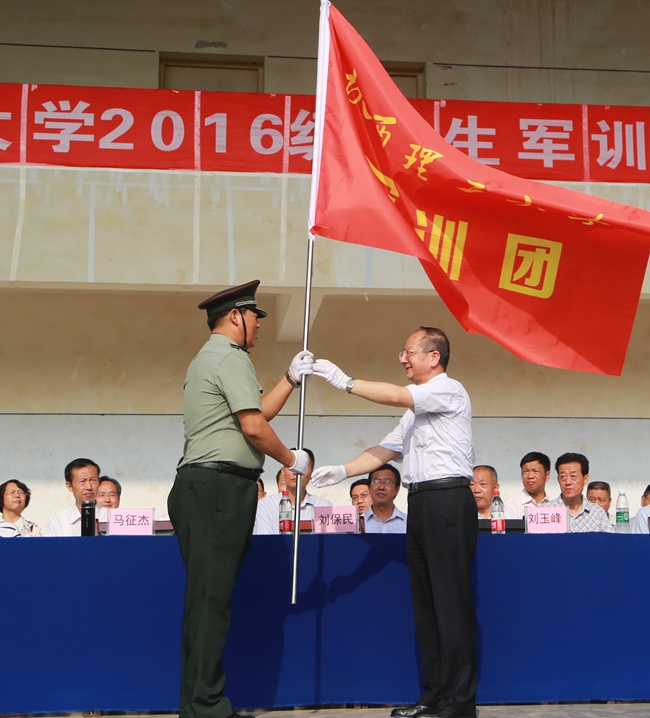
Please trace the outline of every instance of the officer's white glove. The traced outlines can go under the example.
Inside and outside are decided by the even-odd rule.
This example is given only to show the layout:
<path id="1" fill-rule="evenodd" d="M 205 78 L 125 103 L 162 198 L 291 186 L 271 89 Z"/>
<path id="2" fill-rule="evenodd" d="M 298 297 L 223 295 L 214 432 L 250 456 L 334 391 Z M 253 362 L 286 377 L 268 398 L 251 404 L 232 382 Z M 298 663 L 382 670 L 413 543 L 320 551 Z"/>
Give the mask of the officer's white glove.
<path id="1" fill-rule="evenodd" d="M 335 388 L 339 390 L 346 390 L 346 384 L 351 378 L 344 373 L 338 366 L 327 360 L 323 359 L 319 359 L 314 362 L 313 367 L 313 373 L 318 376 L 324 379 Z"/>
<path id="2" fill-rule="evenodd" d="M 291 377 L 297 384 L 300 384 L 303 376 L 308 376 L 313 373 L 314 357 L 312 352 L 305 350 L 303 350 L 294 357 L 288 370 Z"/>
<path id="3" fill-rule="evenodd" d="M 343 465 L 337 465 L 333 466 L 324 466 L 314 470 L 311 477 L 311 484 L 316 488 L 323 488 L 340 483 L 342 481 L 347 478 L 347 474 Z"/>
<path id="4" fill-rule="evenodd" d="M 294 458 L 294 463 L 292 467 L 288 467 L 290 471 L 297 474 L 303 475 L 308 472 L 310 458 L 306 451 L 300 450 L 293 450 Z"/>

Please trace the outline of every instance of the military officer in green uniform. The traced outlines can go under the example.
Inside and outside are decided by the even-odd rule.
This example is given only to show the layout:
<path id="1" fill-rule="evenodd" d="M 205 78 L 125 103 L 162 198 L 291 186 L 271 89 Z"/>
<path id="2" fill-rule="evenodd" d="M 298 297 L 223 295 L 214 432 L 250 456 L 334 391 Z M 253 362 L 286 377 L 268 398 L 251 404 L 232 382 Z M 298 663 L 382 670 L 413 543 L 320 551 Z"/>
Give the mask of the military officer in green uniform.
<path id="1" fill-rule="evenodd" d="M 257 307 L 255 293 L 259 284 L 257 280 L 216 293 L 198 306 L 207 311 L 211 336 L 190 364 L 186 377 L 184 403 L 185 448 L 168 501 L 169 515 L 176 531 L 187 572 L 187 580 L 182 639 L 182 670 L 179 718 L 228 718 L 234 715 L 230 700 L 224 695 L 225 681 L 221 660 L 230 621 L 232 591 L 238 571 L 250 545 L 257 504 L 257 482 L 266 454 L 297 473 L 304 474 L 308 467 L 308 455 L 302 451 L 292 451 L 285 446 L 268 423 L 280 411 L 291 393 L 312 370 L 313 356 L 308 352 L 301 352 L 292 360 L 290 368 L 274 388 L 263 396 L 248 350 L 255 345 L 260 324 L 266 313 Z"/>

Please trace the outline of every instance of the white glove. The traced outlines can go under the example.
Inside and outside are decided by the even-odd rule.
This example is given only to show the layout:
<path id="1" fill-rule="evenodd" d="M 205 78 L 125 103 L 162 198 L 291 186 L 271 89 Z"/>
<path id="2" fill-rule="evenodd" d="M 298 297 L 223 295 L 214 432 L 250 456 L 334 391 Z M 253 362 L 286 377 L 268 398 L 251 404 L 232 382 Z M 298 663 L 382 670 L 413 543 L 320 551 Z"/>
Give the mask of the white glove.
<path id="1" fill-rule="evenodd" d="M 351 378 L 344 373 L 338 366 L 327 360 L 323 359 L 319 359 L 314 362 L 313 367 L 313 374 L 323 378 L 335 388 L 339 390 L 346 390 L 346 384 Z"/>
<path id="2" fill-rule="evenodd" d="M 292 467 L 288 467 L 290 471 L 297 474 L 303 475 L 308 472 L 310 458 L 306 451 L 300 450 L 293 450 L 294 458 L 294 463 Z"/>
<path id="3" fill-rule="evenodd" d="M 308 376 L 313 373 L 314 355 L 310 351 L 304 350 L 296 355 L 292 360 L 288 371 L 293 380 L 300 385 L 303 376 Z"/>
<path id="4" fill-rule="evenodd" d="M 333 466 L 325 466 L 314 470 L 311 477 L 311 484 L 316 488 L 323 488 L 340 483 L 342 481 L 347 478 L 347 474 L 343 465 L 337 465 Z"/>

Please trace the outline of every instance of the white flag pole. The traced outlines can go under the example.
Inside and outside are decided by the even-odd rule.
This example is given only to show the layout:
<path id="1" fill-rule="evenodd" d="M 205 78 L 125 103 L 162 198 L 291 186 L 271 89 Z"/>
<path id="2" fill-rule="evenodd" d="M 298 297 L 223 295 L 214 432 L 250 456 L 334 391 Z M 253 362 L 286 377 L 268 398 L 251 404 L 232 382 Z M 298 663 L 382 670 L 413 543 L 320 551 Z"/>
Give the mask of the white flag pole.
<path id="1" fill-rule="evenodd" d="M 314 246 L 315 238 L 310 229 L 314 226 L 319 183 L 327 83 L 330 41 L 329 14 L 330 0 L 321 0 L 319 30 L 316 101 L 315 112 L 314 145 L 310 201 L 308 221 L 308 249 L 303 334 L 303 351 L 308 349 L 312 287 Z M 293 541 L 293 561 L 291 603 L 297 604 L 297 591 L 301 502 L 302 488 L 302 477 L 298 474 L 296 490 L 296 502 Z M 304 441 L 304 429 L 306 398 L 306 380 L 302 380 L 300 390 L 300 398 L 297 448 L 302 450 Z"/>

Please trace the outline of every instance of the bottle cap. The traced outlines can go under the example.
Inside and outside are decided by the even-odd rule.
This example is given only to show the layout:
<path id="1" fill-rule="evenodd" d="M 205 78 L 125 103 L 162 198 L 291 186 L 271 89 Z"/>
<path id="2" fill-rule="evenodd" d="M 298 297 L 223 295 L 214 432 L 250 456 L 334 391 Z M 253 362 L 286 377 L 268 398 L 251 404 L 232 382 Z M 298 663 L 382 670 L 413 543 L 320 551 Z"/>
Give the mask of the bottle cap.
<path id="1" fill-rule="evenodd" d="M 496 496 L 500 496 L 500 492 L 499 489 L 494 489 L 493 495 Z"/>
<path id="2" fill-rule="evenodd" d="M 288 488 L 287 490 L 286 488 L 282 490 L 282 494 L 283 496 L 287 496 L 289 495 Z"/>

